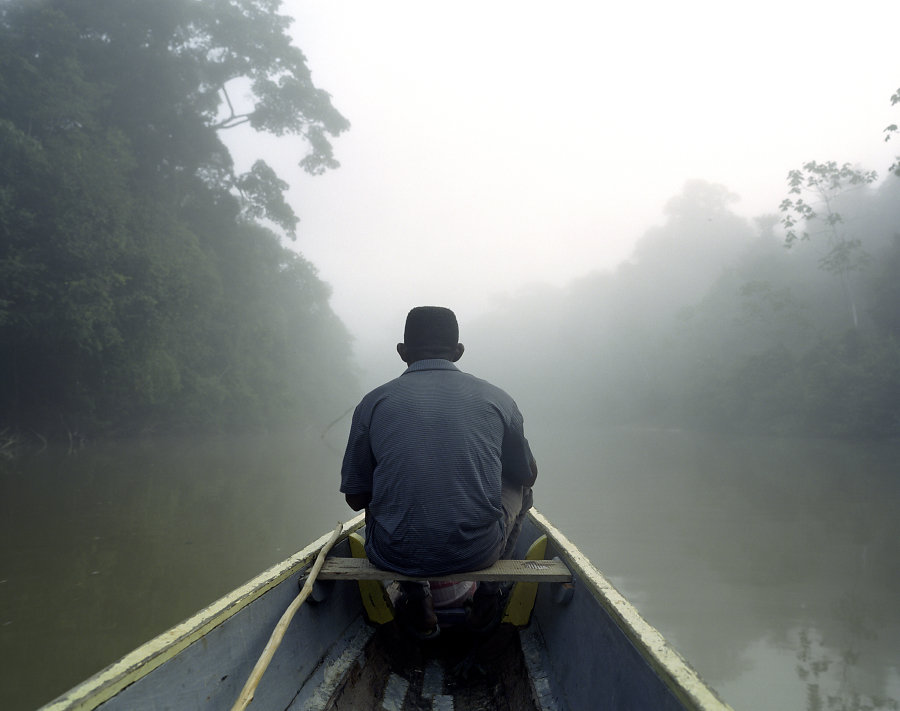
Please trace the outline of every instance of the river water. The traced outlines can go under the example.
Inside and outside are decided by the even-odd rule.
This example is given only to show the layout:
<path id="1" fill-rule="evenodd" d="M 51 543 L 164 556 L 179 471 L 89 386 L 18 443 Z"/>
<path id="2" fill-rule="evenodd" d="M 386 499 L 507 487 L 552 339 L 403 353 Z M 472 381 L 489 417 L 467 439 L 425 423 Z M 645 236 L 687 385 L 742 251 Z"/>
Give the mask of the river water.
<path id="1" fill-rule="evenodd" d="M 569 536 L 735 709 L 804 710 L 897 709 L 900 689 L 900 444 L 709 436 L 673 431 L 562 429 L 552 424 L 532 426 L 529 435 L 541 467 L 535 505 Z M 0 466 L 0 684 L 6 709 L 33 709 L 306 544 L 352 514 L 337 492 L 342 430 L 338 426 L 326 437 L 315 431 L 279 436 L 111 443 L 73 452 L 46 450 Z"/>

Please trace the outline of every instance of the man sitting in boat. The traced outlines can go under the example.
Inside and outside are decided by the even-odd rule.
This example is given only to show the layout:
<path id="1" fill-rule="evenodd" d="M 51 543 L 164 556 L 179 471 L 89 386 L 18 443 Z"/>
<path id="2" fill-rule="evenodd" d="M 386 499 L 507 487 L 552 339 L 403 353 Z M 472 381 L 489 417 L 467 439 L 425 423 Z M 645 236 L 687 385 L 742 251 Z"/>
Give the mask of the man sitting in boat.
<path id="1" fill-rule="evenodd" d="M 524 433 L 522 417 L 514 400 L 500 388 L 459 370 L 454 364 L 463 355 L 456 315 L 443 307 L 416 307 L 407 316 L 403 342 L 397 345 L 398 354 L 408 366 L 404 374 L 366 394 L 354 412 L 342 469 L 341 490 L 352 510 L 366 509 L 366 553 L 377 567 L 423 578 L 484 568 L 503 558 L 510 558 L 524 517 L 532 502 L 531 488 L 537 476 L 537 467 Z M 427 582 L 403 582 L 408 620 L 417 635 L 426 639 L 439 633 L 430 587 Z M 500 591 L 498 583 L 480 583 L 467 618 L 475 629 L 484 629 L 499 617 Z"/>

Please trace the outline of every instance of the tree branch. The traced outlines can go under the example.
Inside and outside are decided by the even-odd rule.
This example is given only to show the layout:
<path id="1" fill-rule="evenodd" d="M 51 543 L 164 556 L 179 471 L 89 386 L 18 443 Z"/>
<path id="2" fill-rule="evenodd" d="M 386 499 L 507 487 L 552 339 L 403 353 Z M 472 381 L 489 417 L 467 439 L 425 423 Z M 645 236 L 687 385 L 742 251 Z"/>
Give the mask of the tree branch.
<path id="1" fill-rule="evenodd" d="M 231 116 L 224 120 L 216 124 L 212 124 L 210 127 L 215 130 L 226 130 L 249 122 L 252 118 L 252 114 L 243 114 L 238 116 Z"/>
<path id="2" fill-rule="evenodd" d="M 218 123 L 210 125 L 213 130 L 223 130 L 232 128 L 241 125 L 250 121 L 252 117 L 253 113 L 240 114 L 236 114 L 235 110 L 226 86 L 224 84 L 219 87 L 219 90 L 224 97 L 229 110 L 229 116 Z"/>

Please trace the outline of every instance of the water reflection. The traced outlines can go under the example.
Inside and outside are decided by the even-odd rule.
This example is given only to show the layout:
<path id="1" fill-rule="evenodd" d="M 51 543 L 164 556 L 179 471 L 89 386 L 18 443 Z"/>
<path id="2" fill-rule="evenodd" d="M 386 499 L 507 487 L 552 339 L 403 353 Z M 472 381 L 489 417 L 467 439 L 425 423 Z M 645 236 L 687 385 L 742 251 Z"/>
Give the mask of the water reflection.
<path id="1" fill-rule="evenodd" d="M 0 507 L 3 537 L 0 552 L 0 686 L 4 691 L 4 708 L 27 709 L 42 704 L 288 555 L 347 517 L 347 509 L 335 494 L 339 460 L 315 432 L 305 436 L 293 432 L 290 436 L 118 443 L 88 448 L 73 456 L 50 450 L 15 462 L 0 472 Z"/>
<path id="2" fill-rule="evenodd" d="M 543 454 L 542 469 L 565 481 L 565 486 L 539 490 L 541 506 L 710 682 L 735 708 L 795 709 L 807 707 L 806 684 L 796 675 L 800 628 L 814 632 L 835 660 L 850 648 L 857 654 L 856 675 L 846 674 L 834 663 L 824 675 L 844 675 L 860 700 L 900 699 L 897 671 L 900 667 L 900 611 L 895 601 L 900 598 L 900 522 L 895 514 L 900 501 L 899 446 L 833 442 L 699 436 L 685 433 L 618 430 L 607 432 L 560 432 L 534 445 Z M 576 502 L 595 501 L 590 508 Z"/>
<path id="3" fill-rule="evenodd" d="M 807 626 L 797 632 L 797 661 L 796 670 L 799 678 L 806 686 L 808 711 L 855 711 L 900 708 L 900 704 L 885 691 L 865 691 L 887 680 L 872 679 L 873 664 L 863 664 L 866 655 L 871 653 L 872 642 L 878 640 L 880 636 L 856 599 L 844 596 L 835 607 L 834 622 L 838 635 L 829 645 L 819 630 Z"/>

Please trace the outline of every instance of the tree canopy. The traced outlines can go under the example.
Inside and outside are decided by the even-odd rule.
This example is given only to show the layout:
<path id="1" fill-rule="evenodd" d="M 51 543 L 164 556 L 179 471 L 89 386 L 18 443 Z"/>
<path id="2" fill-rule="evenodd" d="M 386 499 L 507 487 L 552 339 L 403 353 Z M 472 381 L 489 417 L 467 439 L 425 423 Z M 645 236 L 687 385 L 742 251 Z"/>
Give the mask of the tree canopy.
<path id="1" fill-rule="evenodd" d="M 350 126 L 324 91 L 314 86 L 303 53 L 292 44 L 277 0 L 48 0 L 7 2 L 0 13 L 0 428 L 86 434 L 148 430 L 273 426 L 302 412 L 328 419 L 350 376 L 348 334 L 328 306 L 329 290 L 306 260 L 283 246 L 270 224 L 294 238 L 298 219 L 283 197 L 288 185 L 262 160 L 238 175 L 220 134 L 243 122 L 259 131 L 302 136 L 309 152 L 297 160 L 312 175 L 337 166 L 330 140 Z M 243 106 L 232 99 L 239 86 Z"/>
<path id="2" fill-rule="evenodd" d="M 519 354 L 516 367 L 491 374 L 492 362 L 509 363 L 505 354 L 471 352 L 485 374 L 536 400 L 529 412 L 564 413 L 595 424 L 675 427 L 785 435 L 893 438 L 900 436 L 900 186 L 897 163 L 890 167 L 890 177 L 878 184 L 876 172 L 845 163 L 810 161 L 787 175 L 788 190 L 778 212 L 748 221 L 730 210 L 736 197 L 723 186 L 693 179 L 665 207 L 666 223 L 647 231 L 636 245 L 632 258 L 613 271 L 590 274 L 565 289 L 523 294 L 480 324 L 483 340 Z M 532 348 L 530 335 L 537 332 L 566 344 L 564 370 L 555 362 L 559 354 Z M 885 129 L 889 140 L 898 130 L 893 124 Z M 548 373 L 537 386 L 533 373 Z M 900 89 L 890 99 L 900 105 Z"/>
<path id="3" fill-rule="evenodd" d="M 752 222 L 730 211 L 731 196 L 723 187 L 693 180 L 668 204 L 665 223 L 648 231 L 638 243 L 632 259 L 612 271 L 591 274 L 567 288 L 523 295 L 500 313 L 485 318 L 468 338 L 485 344 L 467 356 L 479 372 L 517 394 L 532 421 L 547 413 L 602 425 L 635 425 L 788 435 L 900 437 L 900 183 L 891 178 L 878 186 L 862 184 L 834 197 L 831 208 L 843 216 L 848 230 L 870 259 L 852 273 L 859 318 L 857 328 L 847 318 L 845 294 L 822 263 L 832 247 L 827 240 L 803 242 L 804 249 L 784 247 L 777 214 L 765 215 Z M 560 351 L 533 348 L 533 333 L 565 345 L 564 368 L 559 365 Z M 508 368 L 508 351 L 517 353 L 516 367 Z M 485 351 L 497 342 L 503 353 Z M 491 372 L 497 362 L 505 364 L 502 372 Z"/>

